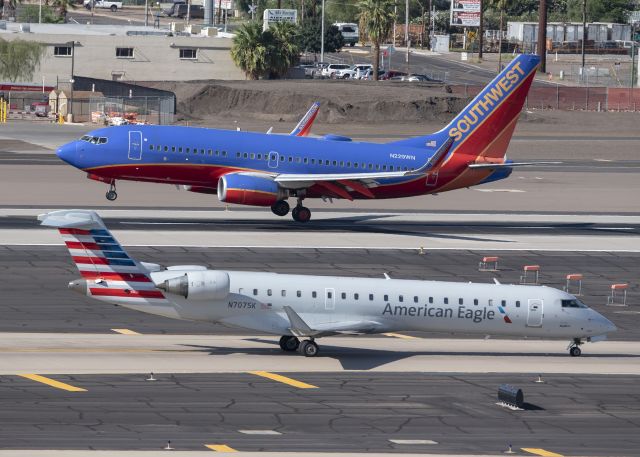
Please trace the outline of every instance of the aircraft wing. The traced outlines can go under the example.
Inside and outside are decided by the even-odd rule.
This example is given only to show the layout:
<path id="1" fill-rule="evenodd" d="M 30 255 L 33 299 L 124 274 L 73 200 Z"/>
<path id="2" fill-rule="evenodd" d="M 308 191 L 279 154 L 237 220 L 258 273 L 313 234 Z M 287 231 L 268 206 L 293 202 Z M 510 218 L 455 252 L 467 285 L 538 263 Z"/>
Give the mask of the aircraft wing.
<path id="1" fill-rule="evenodd" d="M 451 136 L 440 147 L 420 168 L 412 170 L 403 171 L 369 172 L 334 173 L 322 174 L 279 174 L 274 177 L 274 181 L 288 188 L 305 188 L 315 184 L 325 188 L 329 191 L 341 197 L 349 200 L 353 200 L 352 196 L 344 187 L 349 187 L 354 191 L 369 198 L 375 198 L 368 188 L 368 184 L 379 179 L 403 177 L 407 176 L 422 175 L 440 166 L 447 155 L 454 140 Z"/>
<path id="2" fill-rule="evenodd" d="M 489 163 L 473 163 L 468 165 L 468 168 L 475 169 L 493 169 L 508 168 L 524 166 L 549 165 L 553 165 L 562 164 L 562 162 L 542 161 L 544 162 L 519 162 Z"/>
<path id="3" fill-rule="evenodd" d="M 378 333 L 384 330 L 381 323 L 373 321 L 345 321 L 317 324 L 312 328 L 289 306 L 283 306 L 290 323 L 290 330 L 295 336 L 302 337 L 320 337 L 341 334 L 365 334 Z"/>

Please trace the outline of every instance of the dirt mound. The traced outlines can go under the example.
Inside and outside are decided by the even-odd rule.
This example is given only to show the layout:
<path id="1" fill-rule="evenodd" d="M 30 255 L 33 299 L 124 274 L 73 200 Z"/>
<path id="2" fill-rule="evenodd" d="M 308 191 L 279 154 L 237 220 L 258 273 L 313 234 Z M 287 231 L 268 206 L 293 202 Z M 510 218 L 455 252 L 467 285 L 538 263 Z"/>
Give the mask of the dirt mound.
<path id="1" fill-rule="evenodd" d="M 272 121 L 296 121 L 316 100 L 321 103 L 319 122 L 333 124 L 347 122 L 352 123 L 417 122 L 449 119 L 464 107 L 468 100 L 447 93 L 444 86 L 417 83 L 297 80 L 282 81 L 228 81 L 176 83 L 167 83 L 163 89 L 176 91 L 178 106 L 178 120 L 205 120 L 222 116 L 238 119 L 249 118 Z"/>

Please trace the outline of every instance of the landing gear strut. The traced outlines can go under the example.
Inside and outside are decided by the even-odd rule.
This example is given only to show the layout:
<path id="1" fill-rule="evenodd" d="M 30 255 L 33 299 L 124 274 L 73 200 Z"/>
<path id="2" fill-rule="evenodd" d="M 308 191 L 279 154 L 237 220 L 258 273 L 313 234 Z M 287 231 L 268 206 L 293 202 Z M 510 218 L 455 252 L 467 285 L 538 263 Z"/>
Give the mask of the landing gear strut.
<path id="1" fill-rule="evenodd" d="M 274 214 L 280 216 L 285 216 L 289 213 L 290 209 L 290 207 L 287 201 L 285 200 L 279 200 L 271 206 L 271 209 Z"/>
<path id="2" fill-rule="evenodd" d="M 583 343 L 581 339 L 579 338 L 575 338 L 573 342 L 569 345 L 569 352 L 570 356 L 575 357 L 577 357 L 581 355 L 581 350 L 579 346 Z"/>
<path id="3" fill-rule="evenodd" d="M 116 190 L 115 179 L 114 181 L 110 183 L 109 191 L 106 194 L 106 199 L 110 201 L 113 201 L 117 199 L 117 194 Z"/>
<path id="4" fill-rule="evenodd" d="M 303 198 L 298 197 L 298 201 L 296 207 L 292 211 L 292 216 L 295 221 L 300 222 L 308 222 L 311 217 L 311 211 L 307 208 L 302 205 Z"/>
<path id="5" fill-rule="evenodd" d="M 297 350 L 300 344 L 298 338 L 294 336 L 285 335 L 280 338 L 279 344 L 282 350 L 286 352 L 292 352 Z"/>
<path id="6" fill-rule="evenodd" d="M 308 339 L 310 340 L 305 340 L 301 342 L 298 349 L 300 353 L 307 357 L 315 357 L 318 353 L 318 347 L 316 343 L 315 343 L 313 339 Z"/>

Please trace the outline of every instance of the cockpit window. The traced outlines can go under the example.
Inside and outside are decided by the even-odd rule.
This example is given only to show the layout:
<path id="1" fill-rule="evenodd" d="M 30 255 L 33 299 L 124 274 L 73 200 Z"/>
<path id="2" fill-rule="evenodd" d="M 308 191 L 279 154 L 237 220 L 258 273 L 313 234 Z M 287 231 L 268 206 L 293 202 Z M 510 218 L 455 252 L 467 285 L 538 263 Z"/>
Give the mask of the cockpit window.
<path id="1" fill-rule="evenodd" d="M 566 300 L 561 300 L 562 307 L 565 308 L 587 308 L 587 306 L 578 300 L 574 299 L 564 299 Z"/>
<path id="2" fill-rule="evenodd" d="M 107 142 L 107 138 L 105 137 L 100 137 L 99 140 L 99 144 L 106 144 Z"/>
<path id="3" fill-rule="evenodd" d="M 90 143 L 95 144 L 99 143 L 98 142 L 98 139 L 100 138 L 97 137 L 93 137 L 90 139 Z"/>
<path id="4" fill-rule="evenodd" d="M 91 136 L 87 135 L 85 135 L 81 137 L 81 141 L 89 141 L 91 138 Z"/>
<path id="5" fill-rule="evenodd" d="M 80 140 L 88 142 L 92 144 L 105 144 L 109 141 L 107 137 L 95 137 L 88 135 L 83 135 Z"/>

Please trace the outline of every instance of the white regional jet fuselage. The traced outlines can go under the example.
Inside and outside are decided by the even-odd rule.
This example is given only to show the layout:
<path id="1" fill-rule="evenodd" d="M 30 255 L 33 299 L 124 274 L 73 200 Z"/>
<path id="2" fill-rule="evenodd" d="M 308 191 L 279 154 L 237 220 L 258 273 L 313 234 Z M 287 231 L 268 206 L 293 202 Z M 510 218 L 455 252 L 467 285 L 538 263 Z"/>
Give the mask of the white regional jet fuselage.
<path id="1" fill-rule="evenodd" d="M 279 342 L 283 350 L 299 350 L 309 357 L 317 354 L 315 338 L 340 334 L 367 334 L 402 331 L 423 331 L 523 337 L 564 338 L 571 340 L 570 355 L 581 355 L 579 346 L 584 340 L 597 341 L 616 329 L 610 321 L 578 300 L 575 296 L 551 287 L 390 279 L 278 274 L 274 273 L 211 270 L 198 266 L 177 266 L 164 269 L 157 265 L 138 262 L 130 257 L 115 240 L 96 213 L 78 210 L 55 212 L 40 216 L 43 224 L 58 227 L 83 278 L 69 283 L 70 288 L 94 298 L 144 312 L 172 318 L 224 324 L 283 336 Z M 300 344 L 298 337 L 309 338 Z"/>

